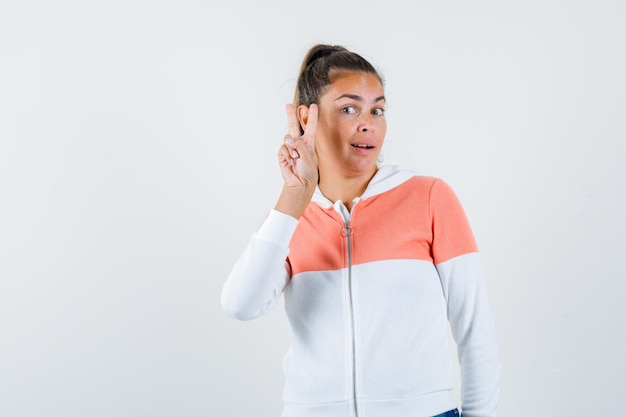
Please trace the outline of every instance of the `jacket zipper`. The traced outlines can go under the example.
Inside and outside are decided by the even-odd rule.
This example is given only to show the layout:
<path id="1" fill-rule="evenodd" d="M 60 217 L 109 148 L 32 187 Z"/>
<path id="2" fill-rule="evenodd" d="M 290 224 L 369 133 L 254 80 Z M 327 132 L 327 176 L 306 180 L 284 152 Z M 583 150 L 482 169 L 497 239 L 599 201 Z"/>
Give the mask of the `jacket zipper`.
<path id="1" fill-rule="evenodd" d="M 342 230 L 342 235 L 346 238 L 346 242 L 348 255 L 348 285 L 349 305 L 351 330 L 352 364 L 352 382 L 353 394 L 354 416 L 358 417 L 357 395 L 356 390 L 356 359 L 355 320 L 353 296 L 352 281 L 352 254 L 351 241 L 353 230 L 350 225 L 350 216 L 345 220 L 345 224 Z"/>

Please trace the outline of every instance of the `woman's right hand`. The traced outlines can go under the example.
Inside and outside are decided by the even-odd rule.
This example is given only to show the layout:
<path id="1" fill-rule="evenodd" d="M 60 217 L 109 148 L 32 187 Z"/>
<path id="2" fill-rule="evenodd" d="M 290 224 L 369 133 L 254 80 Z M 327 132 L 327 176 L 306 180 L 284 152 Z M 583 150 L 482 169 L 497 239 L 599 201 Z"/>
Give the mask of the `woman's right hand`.
<path id="1" fill-rule="evenodd" d="M 293 105 L 287 104 L 286 108 L 288 120 L 289 134 L 285 135 L 284 144 L 279 148 L 278 158 L 280 167 L 284 181 L 284 187 L 304 187 L 313 189 L 317 186 L 318 178 L 318 164 L 317 155 L 315 149 L 315 137 L 317 124 L 318 108 L 316 104 L 312 104 L 308 109 L 308 116 L 306 119 L 306 125 L 304 129 L 304 134 L 301 135 L 300 125 Z"/>
<path id="2" fill-rule="evenodd" d="M 293 105 L 289 104 L 286 107 L 290 134 L 285 135 L 285 142 L 280 148 L 278 154 L 279 164 L 284 181 L 284 185 L 275 209 L 296 218 L 300 217 L 309 203 L 318 182 L 318 160 L 315 148 L 315 138 L 318 115 L 318 106 L 313 104 L 309 107 L 305 122 L 304 134 L 301 134 L 299 122 Z"/>

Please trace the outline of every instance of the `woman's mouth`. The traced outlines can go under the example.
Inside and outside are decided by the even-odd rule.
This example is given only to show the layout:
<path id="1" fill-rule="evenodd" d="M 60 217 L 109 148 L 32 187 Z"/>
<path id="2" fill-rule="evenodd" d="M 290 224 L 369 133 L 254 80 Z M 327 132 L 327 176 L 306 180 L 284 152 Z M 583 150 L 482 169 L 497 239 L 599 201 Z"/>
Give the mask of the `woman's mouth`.
<path id="1" fill-rule="evenodd" d="M 356 143 L 351 145 L 354 151 L 358 154 L 362 156 L 368 156 L 375 152 L 375 146 L 370 144 L 364 143 Z"/>

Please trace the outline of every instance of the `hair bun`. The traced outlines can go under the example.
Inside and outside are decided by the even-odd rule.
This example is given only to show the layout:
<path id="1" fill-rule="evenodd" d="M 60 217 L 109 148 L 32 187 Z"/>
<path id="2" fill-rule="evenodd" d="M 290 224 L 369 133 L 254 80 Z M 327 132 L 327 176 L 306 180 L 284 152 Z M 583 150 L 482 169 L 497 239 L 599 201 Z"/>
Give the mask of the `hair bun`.
<path id="1" fill-rule="evenodd" d="M 320 58 L 330 55 L 333 53 L 338 51 L 339 50 L 332 47 L 326 47 L 328 48 L 323 48 L 316 51 L 311 55 L 307 63 L 307 67 L 309 65 Z"/>

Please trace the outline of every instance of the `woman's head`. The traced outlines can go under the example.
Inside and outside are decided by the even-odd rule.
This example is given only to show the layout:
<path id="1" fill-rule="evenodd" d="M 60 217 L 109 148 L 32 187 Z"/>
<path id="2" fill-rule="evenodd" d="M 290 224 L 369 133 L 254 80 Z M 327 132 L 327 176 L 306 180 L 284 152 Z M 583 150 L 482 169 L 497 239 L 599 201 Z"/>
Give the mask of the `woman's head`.
<path id="1" fill-rule="evenodd" d="M 338 176 L 344 177 L 371 176 L 377 169 L 376 162 L 383 144 L 386 132 L 385 109 L 385 99 L 382 78 L 370 63 L 359 55 L 339 46 L 317 45 L 310 50 L 303 63 L 298 81 L 295 97 L 295 105 L 301 126 L 307 125 L 309 107 L 315 103 L 319 109 L 315 139 L 315 146 L 319 161 L 320 182 Z"/>

